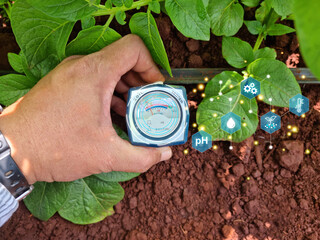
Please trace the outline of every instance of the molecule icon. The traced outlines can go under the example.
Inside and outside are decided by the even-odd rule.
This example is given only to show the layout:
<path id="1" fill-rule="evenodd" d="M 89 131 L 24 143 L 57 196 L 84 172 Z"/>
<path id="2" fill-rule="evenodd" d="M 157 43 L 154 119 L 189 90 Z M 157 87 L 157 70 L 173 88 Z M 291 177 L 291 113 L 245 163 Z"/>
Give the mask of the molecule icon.
<path id="1" fill-rule="evenodd" d="M 255 79 L 251 77 L 249 77 L 241 82 L 241 94 L 250 99 L 254 98 L 255 97 L 260 94 L 260 82 Z"/>

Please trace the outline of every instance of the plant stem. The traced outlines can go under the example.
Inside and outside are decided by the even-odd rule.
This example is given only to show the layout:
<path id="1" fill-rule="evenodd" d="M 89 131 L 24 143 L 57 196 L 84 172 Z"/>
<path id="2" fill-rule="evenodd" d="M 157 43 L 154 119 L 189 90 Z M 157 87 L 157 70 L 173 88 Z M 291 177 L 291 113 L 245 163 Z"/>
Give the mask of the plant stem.
<path id="1" fill-rule="evenodd" d="M 124 6 L 118 7 L 114 7 L 110 9 L 108 9 L 104 6 L 103 5 L 99 5 L 99 8 L 101 8 L 94 13 L 93 12 L 93 16 L 101 16 L 114 14 L 119 11 L 127 11 L 142 7 L 147 5 L 154 0 L 142 0 L 134 2 L 133 2 L 132 6 L 128 8 L 123 5 Z M 156 0 L 159 2 L 166 1 L 164 0 Z"/>
<path id="2" fill-rule="evenodd" d="M 108 19 L 105 25 L 104 26 L 104 30 L 106 30 L 108 28 L 112 21 L 115 15 L 116 14 L 111 14 Z"/>
<path id="3" fill-rule="evenodd" d="M 260 47 L 264 38 L 264 33 L 261 32 L 261 34 L 260 32 L 254 47 L 253 50 L 253 51 L 257 51 Z"/>

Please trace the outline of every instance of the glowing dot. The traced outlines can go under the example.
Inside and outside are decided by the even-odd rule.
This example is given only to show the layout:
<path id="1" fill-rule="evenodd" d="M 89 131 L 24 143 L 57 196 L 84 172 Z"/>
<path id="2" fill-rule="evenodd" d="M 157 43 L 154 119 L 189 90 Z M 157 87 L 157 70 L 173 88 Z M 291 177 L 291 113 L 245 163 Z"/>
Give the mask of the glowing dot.
<path id="1" fill-rule="evenodd" d="M 217 117 L 218 116 L 216 112 L 215 114 L 214 112 L 213 117 Z"/>
<path id="2" fill-rule="evenodd" d="M 287 135 L 287 136 L 291 137 L 289 136 L 292 136 L 292 133 L 290 132 L 288 132 Z"/>
<path id="3" fill-rule="evenodd" d="M 250 108 L 249 113 L 253 113 L 253 112 Z"/>
<path id="4" fill-rule="evenodd" d="M 212 98 L 210 98 L 210 101 L 213 102 L 215 100 Z"/>
<path id="5" fill-rule="evenodd" d="M 305 75 L 301 75 L 301 79 L 306 79 L 306 76 Z"/>
<path id="6" fill-rule="evenodd" d="M 301 117 L 304 118 L 307 116 L 304 114 L 302 114 Z"/>
<path id="7" fill-rule="evenodd" d="M 233 150 L 233 146 L 229 146 L 229 149 L 232 150 Z"/>
<path id="8" fill-rule="evenodd" d="M 281 54 L 283 55 L 284 53 L 282 50 Z"/>
<path id="9" fill-rule="evenodd" d="M 247 60 L 244 60 L 244 63 L 247 63 Z"/>
<path id="10" fill-rule="evenodd" d="M 204 79 L 205 82 L 208 82 L 209 80 L 208 76 L 207 78 L 206 76 Z"/>
<path id="11" fill-rule="evenodd" d="M 217 100 L 221 99 L 219 98 L 221 97 L 217 97 Z"/>
<path id="12" fill-rule="evenodd" d="M 197 89 L 201 91 L 204 90 L 205 87 L 204 84 L 198 84 L 197 88 L 199 88 Z"/>
<path id="13" fill-rule="evenodd" d="M 244 101 L 242 100 L 240 100 L 240 104 L 244 104 Z"/>
<path id="14" fill-rule="evenodd" d="M 217 150 L 218 148 L 218 146 L 217 145 L 213 145 L 213 150 Z"/>
<path id="15" fill-rule="evenodd" d="M 222 84 L 224 82 L 221 80 L 220 79 L 219 84 Z"/>
<path id="16" fill-rule="evenodd" d="M 193 91 L 192 89 L 193 93 L 197 93 L 197 89 L 193 89 Z"/>
<path id="17" fill-rule="evenodd" d="M 288 129 L 292 129 L 292 126 L 290 125 L 287 126 Z"/>
<path id="18" fill-rule="evenodd" d="M 273 147 L 272 145 L 268 145 L 270 146 L 268 147 L 270 150 L 274 148 Z"/>
<path id="19" fill-rule="evenodd" d="M 274 109 L 272 109 L 271 112 L 275 113 L 277 111 Z"/>
<path id="20" fill-rule="evenodd" d="M 294 128 L 293 126 L 291 131 L 294 133 L 298 133 L 299 130 L 298 127 L 294 126 Z"/>
<path id="21" fill-rule="evenodd" d="M 246 180 L 248 181 L 252 178 L 249 177 L 247 177 Z"/>
<path id="22" fill-rule="evenodd" d="M 195 128 L 197 127 L 197 123 L 193 123 L 192 127 L 193 125 L 193 128 Z"/>
<path id="23" fill-rule="evenodd" d="M 206 94 L 204 93 L 202 93 L 201 96 L 203 98 L 205 98 Z"/>
<path id="24" fill-rule="evenodd" d="M 230 84 L 229 87 L 231 89 L 235 86 L 232 84 Z"/>
<path id="25" fill-rule="evenodd" d="M 220 97 L 222 95 L 224 94 L 221 92 L 219 92 Z"/>
<path id="26" fill-rule="evenodd" d="M 282 148 L 282 151 L 285 152 L 287 150 L 284 148 Z"/>
<path id="27" fill-rule="evenodd" d="M 264 101 L 264 96 L 260 94 L 258 96 L 258 100 L 262 101 L 263 99 Z"/>
<path id="28" fill-rule="evenodd" d="M 310 149 L 306 149 L 305 152 L 306 155 L 309 155 L 311 153 Z"/>
<path id="29" fill-rule="evenodd" d="M 266 77 L 269 79 L 271 76 L 268 74 Z"/>
<path id="30" fill-rule="evenodd" d="M 255 140 L 254 143 L 255 146 L 259 145 L 259 141 Z"/>
<path id="31" fill-rule="evenodd" d="M 199 129 L 199 131 L 205 131 L 205 127 L 204 126 L 200 126 Z"/>
<path id="32" fill-rule="evenodd" d="M 232 140 L 232 135 L 229 135 L 228 138 L 230 140 Z"/>
<path id="33" fill-rule="evenodd" d="M 272 100 L 272 98 L 270 98 L 267 100 L 271 102 Z"/>
<path id="34" fill-rule="evenodd" d="M 232 98 L 227 99 L 231 102 L 232 100 Z"/>
<path id="35" fill-rule="evenodd" d="M 183 151 L 186 156 L 189 152 L 189 151 L 190 150 L 186 149 Z"/>
<path id="36" fill-rule="evenodd" d="M 247 123 L 244 122 L 242 125 L 243 127 L 247 127 Z"/>

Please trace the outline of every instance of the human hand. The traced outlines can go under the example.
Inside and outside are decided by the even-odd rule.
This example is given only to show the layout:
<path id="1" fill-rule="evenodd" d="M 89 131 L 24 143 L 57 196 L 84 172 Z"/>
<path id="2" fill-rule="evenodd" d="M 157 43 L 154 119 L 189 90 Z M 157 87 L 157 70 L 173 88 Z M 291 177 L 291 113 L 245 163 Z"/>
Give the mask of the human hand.
<path id="1" fill-rule="evenodd" d="M 126 103 L 118 97 L 113 96 L 114 91 L 126 95 L 130 87 L 138 86 L 158 81 L 164 81 L 164 78 L 153 61 L 150 54 L 140 38 L 134 35 L 129 35 L 97 52 L 87 56 L 75 56 L 67 58 L 46 76 L 42 79 L 22 98 L 4 110 L 0 118 L 0 129 L 8 141 L 11 148 L 13 158 L 30 184 L 39 181 L 71 181 L 93 174 L 112 171 L 143 172 L 162 160 L 168 160 L 172 154 L 170 147 L 158 148 L 136 147 L 118 137 L 112 126 L 110 108 L 121 115 L 125 115 Z"/>

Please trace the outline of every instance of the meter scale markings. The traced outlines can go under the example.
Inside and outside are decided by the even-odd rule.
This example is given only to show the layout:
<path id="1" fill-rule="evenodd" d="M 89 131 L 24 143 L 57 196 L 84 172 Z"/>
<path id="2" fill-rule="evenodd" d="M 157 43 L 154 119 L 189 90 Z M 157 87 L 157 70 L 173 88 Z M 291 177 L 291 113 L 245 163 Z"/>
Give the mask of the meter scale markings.
<path id="1" fill-rule="evenodd" d="M 180 121 L 179 121 L 181 117 L 180 108 L 175 98 L 167 93 L 160 93 L 152 92 L 147 94 L 140 99 L 136 105 L 135 110 L 135 120 L 140 131 L 146 135 L 152 137 L 158 138 L 162 138 L 167 136 L 171 134 L 178 128 Z"/>

